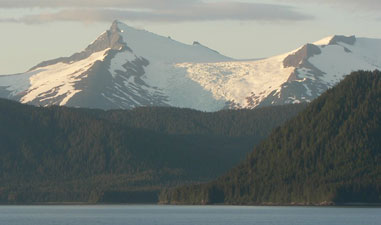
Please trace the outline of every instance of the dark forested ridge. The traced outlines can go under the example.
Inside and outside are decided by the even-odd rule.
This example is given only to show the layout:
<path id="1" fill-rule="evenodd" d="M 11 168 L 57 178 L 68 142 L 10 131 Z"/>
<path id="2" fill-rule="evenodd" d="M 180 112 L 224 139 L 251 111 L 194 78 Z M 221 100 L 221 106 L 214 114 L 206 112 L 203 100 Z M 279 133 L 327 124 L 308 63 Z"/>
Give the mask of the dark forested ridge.
<path id="1" fill-rule="evenodd" d="M 304 111 L 281 127 L 276 129 L 268 138 L 256 147 L 246 160 L 225 175 L 210 183 L 182 187 L 161 192 L 161 203 L 184 204 L 332 204 L 355 203 L 381 203 L 381 75 L 380 71 L 370 72 L 359 71 L 347 76 L 339 85 L 328 91 L 308 106 Z"/>
<path id="2" fill-rule="evenodd" d="M 232 110 L 209 113 L 186 109 L 166 108 L 142 108 L 126 111 L 107 111 L 58 107 L 40 108 L 0 99 L 0 203 L 57 202 L 151 202 L 157 200 L 157 194 L 162 188 L 192 182 L 207 181 L 222 174 L 242 160 L 255 144 L 267 136 L 270 131 L 301 111 L 307 105 L 295 105 L 265 108 L 254 110 Z"/>

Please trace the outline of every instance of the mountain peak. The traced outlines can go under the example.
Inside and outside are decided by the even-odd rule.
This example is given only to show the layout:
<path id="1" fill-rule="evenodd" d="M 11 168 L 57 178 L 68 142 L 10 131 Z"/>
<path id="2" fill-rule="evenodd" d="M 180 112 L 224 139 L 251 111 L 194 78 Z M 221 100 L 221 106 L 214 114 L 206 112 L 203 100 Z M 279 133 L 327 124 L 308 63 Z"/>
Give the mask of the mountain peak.
<path id="1" fill-rule="evenodd" d="M 120 23 L 123 23 L 117 19 L 116 19 L 112 22 L 113 26 L 115 24 L 116 25 Z"/>
<path id="2" fill-rule="evenodd" d="M 120 32 L 120 30 L 119 26 L 121 23 L 120 21 L 116 20 L 114 20 L 109 30 L 112 32 Z"/>
<path id="3" fill-rule="evenodd" d="M 37 65 L 29 70 L 30 71 L 34 70 L 40 67 L 43 67 L 55 64 L 59 62 L 68 63 L 75 61 L 79 61 L 87 58 L 91 55 L 97 52 L 103 51 L 107 49 L 111 49 L 119 51 L 124 49 L 130 50 L 126 44 L 123 40 L 122 36 L 120 35 L 121 31 L 119 27 L 122 23 L 117 20 L 115 20 L 112 24 L 109 30 L 102 33 L 97 39 L 87 46 L 87 47 L 84 51 L 74 54 L 69 57 L 63 57 L 56 59 L 45 61 Z"/>
<path id="4" fill-rule="evenodd" d="M 333 37 L 329 43 L 329 45 L 335 45 L 339 42 L 340 42 L 350 45 L 354 45 L 356 41 L 356 39 L 355 35 L 349 36 L 340 35 L 337 35 L 333 36 Z"/>
<path id="5" fill-rule="evenodd" d="M 105 32 L 100 35 L 94 42 L 89 45 L 85 51 L 96 52 L 108 48 L 116 50 L 120 50 L 127 47 L 125 42 L 124 42 L 122 37 L 120 33 L 123 31 L 121 27 L 123 23 L 117 20 L 114 20 L 110 28 Z"/>
<path id="6" fill-rule="evenodd" d="M 340 42 L 350 45 L 354 45 L 356 41 L 356 36 L 354 35 L 350 36 L 340 35 L 331 35 L 333 36 L 329 36 L 313 43 L 315 45 L 325 46 L 326 45 L 336 45 Z"/>

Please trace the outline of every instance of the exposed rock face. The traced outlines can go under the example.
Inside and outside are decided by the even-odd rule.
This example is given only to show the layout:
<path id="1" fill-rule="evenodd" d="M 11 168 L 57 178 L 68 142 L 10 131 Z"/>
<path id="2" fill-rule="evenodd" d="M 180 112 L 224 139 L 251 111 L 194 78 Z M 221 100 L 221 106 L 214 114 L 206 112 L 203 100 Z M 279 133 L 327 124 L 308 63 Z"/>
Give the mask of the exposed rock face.
<path id="1" fill-rule="evenodd" d="M 353 34 L 353 36 L 346 37 L 348 36 L 335 35 L 329 43 L 329 45 L 336 45 L 340 43 L 340 42 L 350 45 L 354 45 L 356 42 L 356 38 Z"/>
<path id="2" fill-rule="evenodd" d="M 307 44 L 304 46 L 299 50 L 293 54 L 290 55 L 285 58 L 283 62 L 284 67 L 295 67 L 303 66 L 303 64 L 307 63 L 307 60 L 311 57 L 322 53 L 319 47 L 312 44 Z"/>

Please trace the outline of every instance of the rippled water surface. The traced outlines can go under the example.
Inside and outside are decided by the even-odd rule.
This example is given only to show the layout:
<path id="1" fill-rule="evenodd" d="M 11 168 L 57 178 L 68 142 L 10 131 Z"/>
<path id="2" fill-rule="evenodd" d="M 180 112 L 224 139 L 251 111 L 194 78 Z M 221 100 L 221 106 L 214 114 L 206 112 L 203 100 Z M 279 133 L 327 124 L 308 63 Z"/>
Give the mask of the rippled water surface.
<path id="1" fill-rule="evenodd" d="M 143 205 L 109 206 L 0 206 L 0 225 L 113 225 L 224 225 L 302 225 L 381 225 L 381 208 L 331 207 L 252 207 L 230 206 L 169 206 Z"/>

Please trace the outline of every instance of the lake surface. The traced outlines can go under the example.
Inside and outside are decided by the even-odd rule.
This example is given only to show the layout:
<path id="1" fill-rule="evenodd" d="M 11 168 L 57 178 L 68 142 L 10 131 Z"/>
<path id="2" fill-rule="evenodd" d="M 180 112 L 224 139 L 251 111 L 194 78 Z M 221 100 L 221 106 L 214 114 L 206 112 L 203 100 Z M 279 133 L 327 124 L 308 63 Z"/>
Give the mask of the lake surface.
<path id="1" fill-rule="evenodd" d="M 266 207 L 222 206 L 155 206 L 141 205 L 109 206 L 0 206 L 0 225 L 251 225 L 358 225 L 381 225 L 381 208 L 332 207 Z"/>

